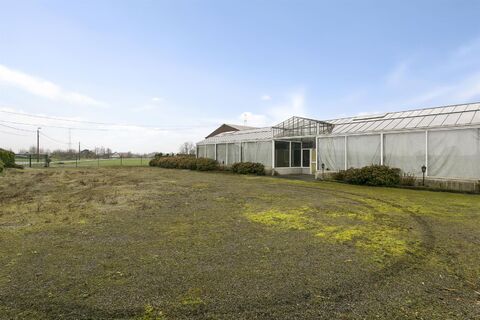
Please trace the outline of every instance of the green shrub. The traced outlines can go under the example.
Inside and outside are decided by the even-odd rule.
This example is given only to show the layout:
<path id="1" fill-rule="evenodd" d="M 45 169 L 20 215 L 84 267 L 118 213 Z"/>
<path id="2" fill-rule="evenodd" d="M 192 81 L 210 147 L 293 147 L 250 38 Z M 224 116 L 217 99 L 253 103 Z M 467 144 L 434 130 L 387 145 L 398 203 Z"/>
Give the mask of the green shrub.
<path id="1" fill-rule="evenodd" d="M 250 174 L 261 175 L 265 175 L 265 169 L 264 165 L 260 163 L 246 162 L 240 162 L 238 163 L 234 163 L 231 168 L 231 169 L 233 173 L 242 174 Z"/>
<path id="2" fill-rule="evenodd" d="M 406 186 L 414 186 L 416 181 L 416 178 L 414 174 L 412 173 L 404 173 L 402 177 L 401 178 L 400 184 Z"/>
<path id="3" fill-rule="evenodd" d="M 158 166 L 157 162 L 158 158 L 154 158 L 149 161 L 149 166 Z"/>
<path id="4" fill-rule="evenodd" d="M 352 168 L 335 173 L 332 177 L 337 180 L 353 184 L 376 186 L 390 186 L 399 185 L 401 181 L 401 170 L 397 168 L 391 168 L 387 166 L 381 165 L 373 165 L 360 168 Z"/>
<path id="5" fill-rule="evenodd" d="M 196 170 L 203 171 L 210 171 L 215 170 L 218 168 L 218 164 L 215 160 L 207 158 L 196 158 Z"/>
<path id="6" fill-rule="evenodd" d="M 2 173 L 4 169 L 4 164 L 2 160 L 0 160 L 0 173 Z"/>
<path id="7" fill-rule="evenodd" d="M 194 157 L 179 157 L 177 161 L 178 161 L 178 168 L 183 169 L 196 170 L 197 168 L 197 159 Z"/>
<path id="8" fill-rule="evenodd" d="M 207 158 L 197 158 L 189 156 L 169 156 L 167 157 L 159 157 L 152 159 L 149 163 L 150 166 L 156 166 L 164 168 L 175 169 L 184 169 L 204 171 L 210 171 L 218 169 L 218 164 L 215 160 Z"/>
<path id="9" fill-rule="evenodd" d="M 8 167 L 10 168 L 15 167 L 15 155 L 13 152 L 6 150 L 0 148 L 0 160 L 4 163 L 4 167 Z"/>

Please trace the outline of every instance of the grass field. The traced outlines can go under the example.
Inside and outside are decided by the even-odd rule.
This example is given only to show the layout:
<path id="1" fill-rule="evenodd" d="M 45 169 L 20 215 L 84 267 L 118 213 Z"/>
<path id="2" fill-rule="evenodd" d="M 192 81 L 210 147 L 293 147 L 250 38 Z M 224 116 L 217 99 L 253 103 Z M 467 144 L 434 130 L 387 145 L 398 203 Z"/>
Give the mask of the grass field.
<path id="1" fill-rule="evenodd" d="M 52 167 L 73 167 L 76 165 L 79 167 L 99 167 L 122 166 L 147 166 L 151 158 L 125 158 L 121 159 L 117 158 L 118 159 L 82 159 L 76 163 L 75 160 L 65 161 L 52 161 L 50 165 Z"/>
<path id="2" fill-rule="evenodd" d="M 472 195 L 352 186 L 334 183 L 298 181 L 276 178 L 170 170 L 146 167 L 113 167 L 105 168 L 9 170 L 0 180 L 0 319 L 37 319 L 480 319 L 480 196 Z"/>
<path id="3" fill-rule="evenodd" d="M 117 158 L 113 159 L 82 159 L 78 161 L 72 160 L 60 160 L 52 159 L 49 167 L 58 167 L 62 168 L 75 167 L 100 167 L 123 166 L 147 166 L 151 158 Z M 32 167 L 36 168 L 40 167 L 44 167 L 45 161 L 43 157 L 37 163 L 36 159 L 32 159 Z M 29 168 L 29 163 L 28 159 L 22 158 L 16 159 L 16 163 L 24 166 Z"/>

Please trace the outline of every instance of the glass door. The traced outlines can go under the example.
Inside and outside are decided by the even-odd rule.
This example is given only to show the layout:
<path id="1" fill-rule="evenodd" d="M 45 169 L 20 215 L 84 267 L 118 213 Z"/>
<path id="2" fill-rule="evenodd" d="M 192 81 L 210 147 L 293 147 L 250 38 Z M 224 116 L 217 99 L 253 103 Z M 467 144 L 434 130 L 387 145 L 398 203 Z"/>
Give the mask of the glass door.
<path id="1" fill-rule="evenodd" d="M 307 168 L 311 167 L 310 166 L 310 149 L 302 149 L 302 167 Z"/>

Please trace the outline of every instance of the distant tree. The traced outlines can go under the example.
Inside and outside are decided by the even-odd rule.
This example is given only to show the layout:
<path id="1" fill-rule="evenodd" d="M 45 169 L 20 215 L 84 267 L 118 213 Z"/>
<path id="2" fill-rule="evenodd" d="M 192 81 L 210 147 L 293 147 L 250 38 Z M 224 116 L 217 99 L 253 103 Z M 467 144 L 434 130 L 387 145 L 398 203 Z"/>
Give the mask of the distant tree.
<path id="1" fill-rule="evenodd" d="M 194 155 L 196 150 L 196 147 L 194 143 L 192 142 L 185 142 L 180 146 L 179 153 L 179 154 L 188 155 Z"/>

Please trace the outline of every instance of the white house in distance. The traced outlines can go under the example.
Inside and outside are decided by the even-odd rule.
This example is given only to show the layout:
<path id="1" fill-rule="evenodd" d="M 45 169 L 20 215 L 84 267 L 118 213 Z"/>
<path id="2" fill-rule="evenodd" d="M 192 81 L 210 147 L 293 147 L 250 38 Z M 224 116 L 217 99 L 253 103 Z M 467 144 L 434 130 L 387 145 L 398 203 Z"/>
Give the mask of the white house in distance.
<path id="1" fill-rule="evenodd" d="M 314 174 L 322 170 L 334 172 L 352 167 L 361 167 L 373 164 L 381 164 L 400 168 L 403 172 L 422 176 L 422 166 L 426 166 L 426 176 L 432 178 L 461 179 L 480 180 L 480 103 L 470 103 L 371 115 L 328 120 L 317 120 L 294 116 L 272 127 L 256 128 L 224 124 L 197 144 L 197 157 L 205 157 L 215 159 L 221 164 L 230 165 L 236 162 L 260 162 L 268 169 L 280 174 Z"/>

